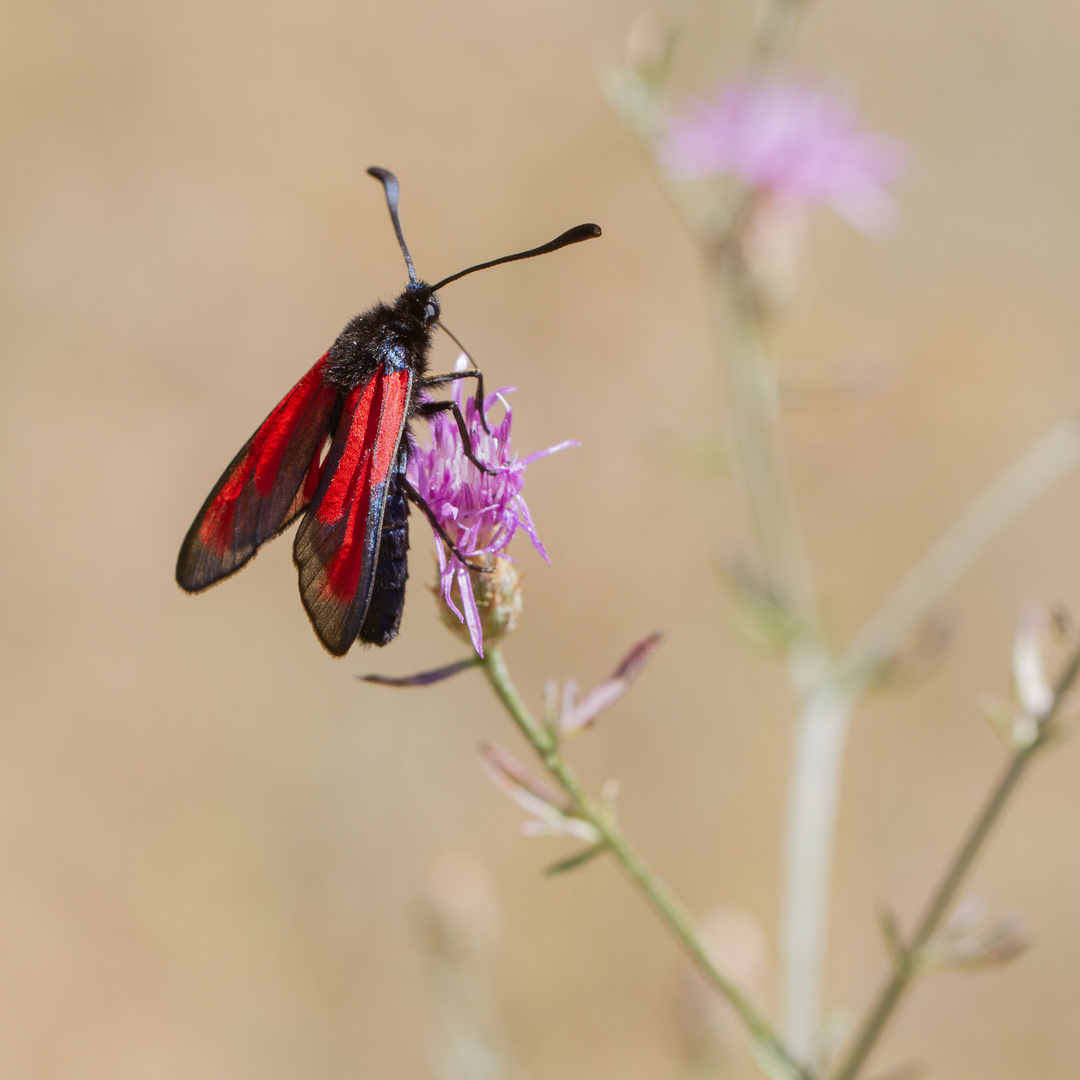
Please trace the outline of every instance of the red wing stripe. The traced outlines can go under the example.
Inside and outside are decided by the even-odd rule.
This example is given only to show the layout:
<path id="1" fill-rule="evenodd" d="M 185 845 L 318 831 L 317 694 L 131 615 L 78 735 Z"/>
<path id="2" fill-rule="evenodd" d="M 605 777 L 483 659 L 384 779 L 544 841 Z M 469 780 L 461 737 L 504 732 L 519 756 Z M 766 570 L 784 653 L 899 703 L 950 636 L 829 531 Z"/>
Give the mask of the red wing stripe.
<path id="1" fill-rule="evenodd" d="M 328 564 L 323 593 L 339 603 L 346 603 L 356 595 L 366 565 L 369 579 L 374 569 L 374 556 L 377 550 L 387 484 L 402 431 L 411 372 L 390 373 L 373 379 L 362 390 L 342 457 L 316 513 L 320 523 L 331 524 L 346 516 L 345 531 L 341 546 Z"/>
<path id="2" fill-rule="evenodd" d="M 318 485 L 320 452 L 327 438 L 340 392 L 325 379 L 325 355 L 294 387 L 263 422 L 226 469 L 199 512 L 181 548 L 177 565 L 177 582 L 188 591 L 198 591 L 231 574 L 244 565 L 261 545 L 274 536 L 306 506 Z"/>
<path id="3" fill-rule="evenodd" d="M 323 379 L 324 356 L 300 381 L 275 409 L 252 437 L 243 460 L 231 472 L 205 513 L 199 531 L 199 537 L 210 550 L 220 557 L 234 545 L 234 525 L 239 501 L 249 480 L 254 476 L 254 491 L 264 498 L 271 494 L 283 459 L 292 439 L 297 433 L 297 425 L 304 412 L 320 393 L 333 393 Z"/>
<path id="4" fill-rule="evenodd" d="M 317 516 L 320 523 L 327 524 L 338 521 L 354 502 L 357 482 L 370 469 L 371 449 L 377 440 L 384 379 L 376 375 L 365 385 L 354 390 L 346 401 L 344 412 L 350 419 L 341 456 L 318 507 Z"/>
<path id="5" fill-rule="evenodd" d="M 323 472 L 320 487 L 297 534 L 294 549 L 303 601 L 321 640 L 331 652 L 341 656 L 357 636 L 370 598 L 387 494 L 405 426 L 412 389 L 413 373 L 409 368 L 387 370 L 384 366 L 366 383 L 349 393 Z"/>

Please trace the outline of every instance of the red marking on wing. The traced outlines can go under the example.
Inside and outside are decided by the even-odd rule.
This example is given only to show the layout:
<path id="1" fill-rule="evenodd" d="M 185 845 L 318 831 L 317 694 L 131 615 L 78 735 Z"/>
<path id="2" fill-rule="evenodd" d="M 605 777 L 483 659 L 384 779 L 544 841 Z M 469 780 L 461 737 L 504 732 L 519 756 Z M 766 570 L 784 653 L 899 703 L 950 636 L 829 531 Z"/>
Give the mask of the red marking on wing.
<path id="1" fill-rule="evenodd" d="M 349 647 L 359 631 L 370 597 L 387 493 L 405 425 L 414 377 L 411 369 L 382 370 L 348 396 L 324 469 L 320 487 L 298 532 L 294 546 L 294 559 L 299 567 L 301 595 L 319 637 L 330 651 L 341 656 Z"/>
<path id="2" fill-rule="evenodd" d="M 239 569 L 265 541 L 272 537 L 307 505 L 318 483 L 320 452 L 325 442 L 338 391 L 326 381 L 324 355 L 277 406 L 232 461 L 205 502 L 183 544 L 177 566 L 177 581 L 188 591 L 197 591 Z"/>
<path id="3" fill-rule="evenodd" d="M 251 479 L 256 493 L 264 498 L 272 494 L 283 458 L 303 413 L 321 391 L 325 394 L 328 389 L 323 379 L 324 357 L 304 376 L 261 425 L 245 448 L 241 461 L 230 468 L 220 488 L 205 514 L 199 529 L 199 535 L 204 544 L 220 556 L 233 546 L 233 528 L 239 499 Z"/>

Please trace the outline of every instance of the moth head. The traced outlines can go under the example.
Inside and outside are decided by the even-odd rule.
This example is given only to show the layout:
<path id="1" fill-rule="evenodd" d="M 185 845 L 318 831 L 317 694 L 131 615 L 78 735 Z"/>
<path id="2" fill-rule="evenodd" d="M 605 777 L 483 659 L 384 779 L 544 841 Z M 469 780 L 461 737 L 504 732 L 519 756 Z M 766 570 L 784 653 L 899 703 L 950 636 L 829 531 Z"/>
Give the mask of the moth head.
<path id="1" fill-rule="evenodd" d="M 425 330 L 430 330 L 437 324 L 440 316 L 440 307 L 438 298 L 431 286 L 419 281 L 409 283 L 398 301 L 398 309 L 411 320 L 415 320 L 422 324 Z"/>

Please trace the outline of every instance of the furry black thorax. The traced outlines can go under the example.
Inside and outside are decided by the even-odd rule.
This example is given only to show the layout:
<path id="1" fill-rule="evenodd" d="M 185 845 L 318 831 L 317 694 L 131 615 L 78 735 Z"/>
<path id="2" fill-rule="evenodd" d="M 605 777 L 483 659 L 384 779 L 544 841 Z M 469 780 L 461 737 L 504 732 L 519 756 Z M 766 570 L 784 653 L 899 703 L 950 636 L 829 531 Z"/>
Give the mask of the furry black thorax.
<path id="1" fill-rule="evenodd" d="M 426 283 L 416 282 L 410 284 L 391 306 L 381 302 L 350 320 L 327 353 L 326 379 L 345 394 L 366 383 L 384 363 L 394 367 L 411 367 L 418 381 L 426 375 L 432 334 L 439 318 L 439 307 L 437 297 Z"/>

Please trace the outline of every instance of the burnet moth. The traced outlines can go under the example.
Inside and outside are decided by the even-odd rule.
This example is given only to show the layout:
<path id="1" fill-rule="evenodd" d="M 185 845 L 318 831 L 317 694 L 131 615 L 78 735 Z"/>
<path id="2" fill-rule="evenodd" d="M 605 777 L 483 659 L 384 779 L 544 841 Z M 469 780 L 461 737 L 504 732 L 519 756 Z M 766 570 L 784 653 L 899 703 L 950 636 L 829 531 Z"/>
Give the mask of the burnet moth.
<path id="1" fill-rule="evenodd" d="M 482 470 L 492 472 L 475 457 L 463 417 L 453 400 L 429 400 L 425 391 L 460 378 L 477 378 L 477 402 L 483 407 L 483 380 L 478 369 L 428 376 L 428 352 L 440 315 L 437 290 L 463 276 L 496 265 L 544 254 L 601 235 L 596 224 L 579 225 L 544 245 L 467 268 L 432 285 L 418 279 L 399 223 L 399 183 L 392 173 L 375 166 L 367 171 L 383 184 L 391 220 L 408 269 L 409 282 L 394 304 L 379 303 L 352 319 L 324 355 L 274 409 L 230 463 L 200 509 L 180 548 L 176 573 L 178 583 L 187 592 L 198 593 L 242 568 L 261 546 L 303 515 L 293 546 L 301 599 L 320 641 L 335 657 L 344 655 L 355 640 L 382 646 L 396 637 L 402 615 L 407 568 L 409 501 L 419 506 L 453 554 L 466 561 L 405 475 L 410 446 L 409 419 L 451 411 L 461 434 L 465 456 Z"/>

